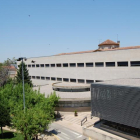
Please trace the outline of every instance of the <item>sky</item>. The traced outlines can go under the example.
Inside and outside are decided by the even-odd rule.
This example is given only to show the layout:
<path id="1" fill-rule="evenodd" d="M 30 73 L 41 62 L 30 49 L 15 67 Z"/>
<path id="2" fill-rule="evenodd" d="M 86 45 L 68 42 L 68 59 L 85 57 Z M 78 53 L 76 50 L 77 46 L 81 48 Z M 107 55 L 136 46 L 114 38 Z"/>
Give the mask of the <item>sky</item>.
<path id="1" fill-rule="evenodd" d="M 108 39 L 115 41 L 120 40 L 120 47 L 135 46 L 140 45 L 140 0 L 0 0 L 0 62 L 2 62 L 8 58 L 12 59 L 13 57 L 17 58 L 22 57 L 34 57 L 47 56 L 54 55 L 60 53 L 74 52 L 79 51 L 94 50 L 98 48 L 98 44 Z"/>

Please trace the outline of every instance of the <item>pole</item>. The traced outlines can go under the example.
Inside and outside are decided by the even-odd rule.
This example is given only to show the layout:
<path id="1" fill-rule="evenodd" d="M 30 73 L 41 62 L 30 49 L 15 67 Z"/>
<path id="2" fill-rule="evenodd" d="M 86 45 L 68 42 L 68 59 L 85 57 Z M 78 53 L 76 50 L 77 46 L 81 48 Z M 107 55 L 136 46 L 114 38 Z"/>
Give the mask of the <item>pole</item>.
<path id="1" fill-rule="evenodd" d="M 25 98 L 24 85 L 24 77 L 23 64 L 23 58 L 22 60 L 22 76 L 23 88 L 23 100 L 24 110 L 24 114 L 25 112 Z"/>

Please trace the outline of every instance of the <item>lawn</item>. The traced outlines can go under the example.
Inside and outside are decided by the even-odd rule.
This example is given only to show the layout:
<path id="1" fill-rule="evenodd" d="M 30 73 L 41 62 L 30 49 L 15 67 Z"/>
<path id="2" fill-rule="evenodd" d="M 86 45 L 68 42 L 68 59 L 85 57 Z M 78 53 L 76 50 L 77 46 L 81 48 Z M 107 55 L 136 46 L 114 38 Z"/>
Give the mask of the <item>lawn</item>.
<path id="1" fill-rule="evenodd" d="M 10 132 L 12 131 L 3 130 L 3 137 L 2 139 L 1 130 L 0 133 L 0 140 L 24 140 L 22 135 L 20 133 Z"/>

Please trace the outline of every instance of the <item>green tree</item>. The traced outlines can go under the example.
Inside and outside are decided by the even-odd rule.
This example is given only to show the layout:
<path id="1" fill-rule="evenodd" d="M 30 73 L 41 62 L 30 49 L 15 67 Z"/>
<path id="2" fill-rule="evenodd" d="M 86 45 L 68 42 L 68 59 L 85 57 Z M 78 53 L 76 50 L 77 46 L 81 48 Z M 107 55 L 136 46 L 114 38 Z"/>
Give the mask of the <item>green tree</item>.
<path id="1" fill-rule="evenodd" d="M 12 127 L 20 132 L 24 135 L 24 139 L 27 140 L 29 140 L 36 137 L 38 134 L 39 133 L 44 133 L 44 130 L 49 127 L 48 126 L 54 119 L 54 110 L 56 105 L 57 105 L 59 97 L 57 97 L 55 93 L 52 94 L 46 98 L 45 99 L 45 95 L 40 93 L 40 91 L 35 91 L 27 84 L 25 84 L 25 107 L 26 105 L 25 114 L 24 112 L 23 103 L 22 84 L 13 85 L 12 81 L 10 84 L 6 84 L 2 89 L 1 87 L 0 93 L 4 99 L 5 103 L 6 101 L 10 109 L 11 119 Z"/>
<path id="2" fill-rule="evenodd" d="M 4 101 L 0 95 L 0 123 L 2 138 L 3 136 L 3 131 L 2 127 L 7 126 L 5 125 L 10 125 L 10 111 L 7 105 L 6 104 L 8 103 L 4 102 L 5 100 Z"/>
<path id="3" fill-rule="evenodd" d="M 24 83 L 28 83 L 31 87 L 32 86 L 32 82 L 29 76 L 29 73 L 26 66 L 24 62 L 23 61 L 23 65 L 24 77 Z M 17 73 L 16 79 L 17 83 L 21 83 L 22 81 L 22 61 L 19 66 L 19 70 L 18 68 Z"/>

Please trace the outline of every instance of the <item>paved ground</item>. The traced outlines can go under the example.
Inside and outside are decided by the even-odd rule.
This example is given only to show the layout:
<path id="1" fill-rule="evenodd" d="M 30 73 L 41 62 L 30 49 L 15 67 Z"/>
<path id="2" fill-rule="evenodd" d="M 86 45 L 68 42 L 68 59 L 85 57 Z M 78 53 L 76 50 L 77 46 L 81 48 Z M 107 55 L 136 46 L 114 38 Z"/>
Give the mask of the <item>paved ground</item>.
<path id="1" fill-rule="evenodd" d="M 65 127 L 59 124 L 55 123 L 51 124 L 51 125 L 49 129 L 49 133 L 50 132 L 56 135 L 56 137 L 60 140 L 88 140 L 89 138 L 84 136 L 81 134 L 68 128 L 66 127 L 68 126 Z"/>

